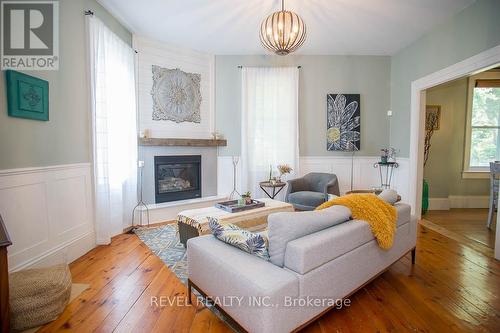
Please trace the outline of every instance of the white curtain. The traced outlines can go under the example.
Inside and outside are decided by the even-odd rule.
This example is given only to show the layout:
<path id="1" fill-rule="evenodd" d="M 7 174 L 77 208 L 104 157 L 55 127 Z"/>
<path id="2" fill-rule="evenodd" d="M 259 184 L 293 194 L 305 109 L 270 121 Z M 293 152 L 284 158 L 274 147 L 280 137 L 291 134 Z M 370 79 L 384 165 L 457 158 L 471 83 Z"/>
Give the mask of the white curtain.
<path id="1" fill-rule="evenodd" d="M 298 110 L 298 99 L 299 71 L 297 67 L 247 67 L 242 69 L 242 140 L 241 144 L 242 154 L 242 190 L 251 192 L 253 197 L 257 198 L 266 196 L 259 187 L 259 182 L 268 180 L 271 166 L 275 177 L 279 174 L 275 167 L 280 164 L 289 164 L 295 171 L 287 177 L 294 177 L 298 172 L 299 163 Z M 278 198 L 282 199 L 284 193 L 281 194 Z"/>
<path id="2" fill-rule="evenodd" d="M 109 244 L 111 237 L 122 232 L 125 227 L 131 224 L 132 210 L 137 200 L 137 139 L 134 52 L 132 48 L 123 41 L 96 17 L 87 15 L 87 29 L 88 33 L 91 107 L 92 118 L 93 160 L 94 171 L 96 238 L 97 244 Z"/>

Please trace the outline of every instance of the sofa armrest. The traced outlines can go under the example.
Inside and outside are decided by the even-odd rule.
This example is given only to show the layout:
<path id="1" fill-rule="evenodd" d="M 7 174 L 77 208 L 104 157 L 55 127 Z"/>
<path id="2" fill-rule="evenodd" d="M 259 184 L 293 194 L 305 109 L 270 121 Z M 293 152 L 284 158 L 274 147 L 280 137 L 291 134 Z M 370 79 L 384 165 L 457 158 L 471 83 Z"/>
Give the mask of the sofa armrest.
<path id="1" fill-rule="evenodd" d="M 285 330 L 281 325 L 287 325 L 283 317 L 281 323 L 275 321 L 280 315 L 276 310 L 282 308 L 285 297 L 299 297 L 299 283 L 296 274 L 222 242 L 211 235 L 207 235 L 189 239 L 187 245 L 188 267 L 188 278 L 206 294 L 214 299 L 226 300 L 237 297 L 242 299 L 242 303 L 234 302 L 230 305 L 222 303 L 221 307 L 234 319 L 249 332 L 280 332 L 292 330 L 287 326 Z M 270 306 L 260 307 L 247 304 L 251 298 L 258 300 L 259 298 L 270 304 L 280 304 L 276 307 Z"/>

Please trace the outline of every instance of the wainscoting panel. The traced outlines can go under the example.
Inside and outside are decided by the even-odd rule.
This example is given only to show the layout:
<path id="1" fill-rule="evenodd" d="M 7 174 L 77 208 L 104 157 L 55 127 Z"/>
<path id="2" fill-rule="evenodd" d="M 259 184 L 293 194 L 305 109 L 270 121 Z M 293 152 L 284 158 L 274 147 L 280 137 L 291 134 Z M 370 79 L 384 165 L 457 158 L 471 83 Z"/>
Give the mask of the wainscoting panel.
<path id="1" fill-rule="evenodd" d="M 379 156 L 354 156 L 353 160 L 350 156 L 302 156 L 300 159 L 300 165 L 299 174 L 302 175 L 312 172 L 324 172 L 336 174 L 339 180 L 339 186 L 341 194 L 343 194 L 351 189 L 351 169 L 352 171 L 353 189 L 369 189 L 380 186 L 380 178 L 378 169 L 374 168 L 373 164 L 379 160 Z M 232 189 L 232 156 L 218 156 L 218 195 L 228 195 Z M 391 188 L 395 189 L 401 196 L 403 201 L 407 202 L 409 191 L 408 185 L 409 165 L 407 158 L 398 158 L 399 167 L 394 170 Z M 237 189 L 241 192 L 241 185 L 240 181 L 241 169 L 241 165 L 238 165 L 237 172 Z"/>
<path id="2" fill-rule="evenodd" d="M 9 269 L 13 271 L 28 267 L 41 266 L 64 262 L 70 262 L 89 251 L 95 246 L 93 223 L 91 181 L 91 167 L 89 163 L 22 169 L 0 170 L 0 211 L 13 243 L 9 249 Z"/>

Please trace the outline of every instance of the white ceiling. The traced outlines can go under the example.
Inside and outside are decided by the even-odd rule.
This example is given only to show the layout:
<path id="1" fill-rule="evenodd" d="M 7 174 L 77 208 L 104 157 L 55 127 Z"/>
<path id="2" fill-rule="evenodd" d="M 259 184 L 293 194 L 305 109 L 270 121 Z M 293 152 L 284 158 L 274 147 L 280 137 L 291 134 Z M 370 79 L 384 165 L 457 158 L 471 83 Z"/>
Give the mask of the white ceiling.
<path id="1" fill-rule="evenodd" d="M 307 24 L 308 38 L 297 54 L 313 54 L 390 55 L 413 42 L 428 31 L 474 2 L 476 0 L 287 0 L 284 7 L 298 13 Z M 280 8 L 280 0 L 97 0 L 134 33 L 147 37 L 185 47 L 214 54 L 265 54 L 266 52 L 260 44 L 258 34 L 261 21 L 268 15 Z"/>

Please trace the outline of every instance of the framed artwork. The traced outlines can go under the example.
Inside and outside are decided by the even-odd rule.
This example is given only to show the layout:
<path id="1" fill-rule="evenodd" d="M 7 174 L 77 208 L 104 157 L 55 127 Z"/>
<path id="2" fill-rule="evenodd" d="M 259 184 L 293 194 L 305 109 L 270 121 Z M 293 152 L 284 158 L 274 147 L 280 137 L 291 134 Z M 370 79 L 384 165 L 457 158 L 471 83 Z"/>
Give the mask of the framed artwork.
<path id="1" fill-rule="evenodd" d="M 48 81 L 15 71 L 11 70 L 6 70 L 7 103 L 9 116 L 35 120 L 48 121 L 49 119 L 49 85 Z"/>
<path id="2" fill-rule="evenodd" d="M 441 110 L 440 105 L 426 105 L 426 124 L 425 129 L 428 130 L 432 129 L 433 130 L 439 130 L 440 126 L 440 120 Z"/>
<path id="3" fill-rule="evenodd" d="M 355 151 L 360 149 L 360 131 L 361 127 L 360 120 L 360 94 L 327 94 L 327 151 Z"/>
<path id="4" fill-rule="evenodd" d="M 153 109 L 152 120 L 169 120 L 177 123 L 186 122 L 201 123 L 200 107 L 202 98 L 200 88 L 201 74 L 187 73 L 178 69 L 168 69 L 154 65 L 152 66 L 153 86 L 151 93 L 153 100 Z"/>

